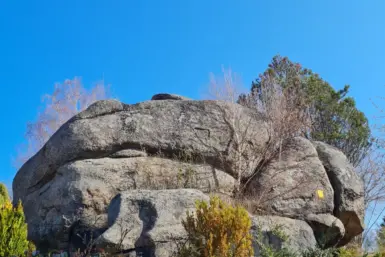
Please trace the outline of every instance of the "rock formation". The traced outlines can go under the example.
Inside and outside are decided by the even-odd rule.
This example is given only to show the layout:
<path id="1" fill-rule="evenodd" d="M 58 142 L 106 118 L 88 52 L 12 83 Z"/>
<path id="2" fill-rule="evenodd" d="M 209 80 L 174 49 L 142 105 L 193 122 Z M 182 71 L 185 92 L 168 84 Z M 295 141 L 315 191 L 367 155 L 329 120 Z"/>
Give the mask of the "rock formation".
<path id="1" fill-rule="evenodd" d="M 207 199 L 211 193 L 227 196 L 231 195 L 235 186 L 246 181 L 245 194 L 263 206 L 264 214 L 252 216 L 254 234 L 263 231 L 263 240 L 277 248 L 286 245 L 294 249 L 314 247 L 317 240 L 326 246 L 343 245 L 363 231 L 363 185 L 344 155 L 339 150 L 320 142 L 311 142 L 303 138 L 296 138 L 284 143 L 280 154 L 264 166 L 260 165 L 263 158 L 260 154 L 269 142 L 267 121 L 264 116 L 242 106 L 221 101 L 196 101 L 176 95 L 158 94 L 150 101 L 129 105 L 114 100 L 98 101 L 68 121 L 56 132 L 39 152 L 23 165 L 13 181 L 14 201 L 22 199 L 29 230 L 29 238 L 41 247 L 47 246 L 57 248 L 78 247 L 75 233 L 93 231 L 98 243 L 107 247 L 120 245 L 135 252 L 142 251 L 152 252 L 149 256 L 170 256 L 173 241 L 185 235 L 180 222 L 187 210 L 193 209 L 195 199 Z M 273 223 L 282 225 L 282 230 L 290 236 L 290 242 L 283 243 L 272 235 Z M 119 230 L 123 225 L 130 228 L 124 239 L 120 240 Z M 240 151 L 239 135 L 242 135 L 242 155 Z M 316 192 L 322 192 L 324 196 L 320 197 Z"/>

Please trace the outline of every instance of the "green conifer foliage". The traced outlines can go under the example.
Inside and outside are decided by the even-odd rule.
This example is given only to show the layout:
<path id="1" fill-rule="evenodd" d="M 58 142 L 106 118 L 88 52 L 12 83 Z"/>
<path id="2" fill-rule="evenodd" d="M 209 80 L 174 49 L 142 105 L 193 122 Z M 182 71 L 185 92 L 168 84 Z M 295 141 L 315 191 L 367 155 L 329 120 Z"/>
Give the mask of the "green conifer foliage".
<path id="1" fill-rule="evenodd" d="M 4 184 L 0 184 L 0 257 L 21 256 L 28 249 L 29 243 L 27 239 L 27 225 L 25 222 L 25 218 L 21 201 L 19 201 L 16 207 L 13 206 L 8 196 L 8 193 Z"/>
<path id="2" fill-rule="evenodd" d="M 7 189 L 5 185 L 0 183 L 0 205 L 2 205 L 6 203 L 10 199 L 8 193 Z"/>
<path id="3" fill-rule="evenodd" d="M 313 140 L 322 141 L 336 147 L 341 150 L 355 167 L 364 159 L 374 142 L 372 137 L 368 120 L 364 113 L 357 109 L 356 104 L 353 98 L 347 96 L 349 89 L 349 85 L 345 85 L 342 89 L 336 90 L 327 82 L 317 74 L 306 68 L 304 68 L 298 63 L 292 62 L 288 58 L 278 55 L 274 56 L 266 71 L 261 74 L 256 80 L 252 82 L 251 91 L 247 94 L 241 95 L 238 101 L 239 103 L 246 102 L 255 99 L 262 101 L 270 101 L 269 96 L 264 92 L 264 88 L 276 86 L 298 96 L 296 100 L 305 103 L 306 111 L 311 116 L 311 131 L 304 135 Z"/>

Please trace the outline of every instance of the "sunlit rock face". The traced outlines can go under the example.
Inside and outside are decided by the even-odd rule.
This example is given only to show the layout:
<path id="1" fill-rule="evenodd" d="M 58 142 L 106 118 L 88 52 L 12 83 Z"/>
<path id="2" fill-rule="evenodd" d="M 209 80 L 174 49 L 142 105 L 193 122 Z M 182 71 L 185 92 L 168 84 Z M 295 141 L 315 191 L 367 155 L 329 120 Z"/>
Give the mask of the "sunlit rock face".
<path id="1" fill-rule="evenodd" d="M 363 186 L 343 154 L 338 150 L 320 142 L 311 142 L 303 138 L 295 138 L 283 143 L 281 153 L 261 167 L 262 153 L 269 141 L 267 119 L 262 115 L 240 105 L 217 101 L 197 101 L 171 94 L 157 94 L 152 100 L 131 105 L 112 100 L 98 101 L 63 125 L 48 141 L 44 147 L 19 170 L 13 182 L 13 199 L 23 201 L 30 238 L 39 246 L 54 248 L 78 248 L 80 243 L 75 234 L 92 232 L 99 243 L 110 247 L 119 242 L 116 223 L 117 217 L 126 217 L 124 221 L 131 231 L 128 238 L 124 240 L 124 246 L 134 250 L 154 251 L 155 256 L 167 256 L 171 254 L 171 237 L 184 237 L 181 221 L 185 212 L 193 208 L 192 203 L 198 199 L 207 199 L 211 193 L 230 197 L 238 180 L 250 199 L 257 202 L 263 199 L 264 216 L 252 216 L 254 235 L 260 221 L 265 241 L 279 247 L 285 244 L 272 237 L 270 221 L 287 224 L 283 228 L 291 237 L 293 247 L 314 246 L 326 227 L 335 232 L 327 244 L 337 243 L 343 245 L 362 232 L 363 204 Z M 323 192 L 322 199 L 317 194 L 318 190 Z M 239 134 L 244 145 L 239 146 Z"/>

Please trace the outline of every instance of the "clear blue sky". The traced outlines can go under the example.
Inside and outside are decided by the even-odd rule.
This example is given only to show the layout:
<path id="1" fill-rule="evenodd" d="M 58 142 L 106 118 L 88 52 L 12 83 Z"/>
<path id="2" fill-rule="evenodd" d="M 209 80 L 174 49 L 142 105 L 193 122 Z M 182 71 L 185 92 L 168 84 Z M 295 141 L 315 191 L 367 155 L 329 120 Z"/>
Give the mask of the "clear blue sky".
<path id="1" fill-rule="evenodd" d="M 0 1 L 0 71 L 2 100 L 0 106 L 2 123 L 0 127 L 1 142 L 0 155 L 1 170 L 0 179 L 10 185 L 16 171 L 12 168 L 11 159 L 17 145 L 22 142 L 26 122 L 35 118 L 43 94 L 52 92 L 54 83 L 81 75 L 87 86 L 105 76 L 105 81 L 111 84 L 116 96 L 125 102 L 132 103 L 150 99 L 153 94 L 161 92 L 175 93 L 195 98 L 200 98 L 200 89 L 207 84 L 209 72 L 220 73 L 221 65 L 230 66 L 242 75 L 244 82 L 248 83 L 264 70 L 273 56 L 279 53 L 312 69 L 338 89 L 345 84 L 351 84 L 351 94 L 356 100 L 359 108 L 371 118 L 377 113 L 368 99 L 378 96 L 385 96 L 385 15 L 385 0 L 364 1 L 324 0 L 320 1 L 288 0 L 275 1 L 271 0 L 260 1 L 200 0 L 149 1 L 119 0 L 113 1 L 85 0 L 47 1 L 5 1 Z M 385 102 L 378 103 L 385 107 Z"/>

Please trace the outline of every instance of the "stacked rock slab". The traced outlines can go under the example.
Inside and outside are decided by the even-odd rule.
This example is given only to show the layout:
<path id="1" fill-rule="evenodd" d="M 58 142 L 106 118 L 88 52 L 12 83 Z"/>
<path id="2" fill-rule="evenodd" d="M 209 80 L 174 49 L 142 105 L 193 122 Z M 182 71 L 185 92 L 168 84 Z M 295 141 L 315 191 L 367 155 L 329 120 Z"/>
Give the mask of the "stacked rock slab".
<path id="1" fill-rule="evenodd" d="M 345 227 L 346 233 L 343 239 L 339 243 L 339 245 L 345 245 L 354 237 L 362 233 L 364 226 L 364 222 L 363 218 L 364 214 L 364 203 L 363 198 L 364 194 L 362 181 L 354 170 L 353 166 L 349 162 L 345 155 L 336 148 L 321 142 L 313 142 L 318 152 L 319 157 L 323 164 L 328 174 L 329 180 L 335 191 L 334 195 L 335 207 L 333 214 L 341 220 Z"/>
<path id="2" fill-rule="evenodd" d="M 332 160 L 319 145 L 302 138 L 297 138 L 285 143 L 281 154 L 267 166 L 262 168 L 263 172 L 255 177 L 254 173 L 262 158 L 258 155 L 269 141 L 266 117 L 240 105 L 217 101 L 196 101 L 172 94 L 154 95 L 152 101 L 129 105 L 114 100 L 98 101 L 63 125 L 48 141 L 44 147 L 19 170 L 13 182 L 14 201 L 22 199 L 29 229 L 29 238 L 39 246 L 54 248 L 65 248 L 76 244 L 74 237 L 75 231 L 95 231 L 99 243 L 109 246 L 120 243 L 117 233 L 117 217 L 136 217 L 123 219 L 124 224 L 130 227 L 130 234 L 124 241 L 124 247 L 136 250 L 150 247 L 158 257 L 172 255 L 164 249 L 170 248 L 170 239 L 183 236 L 180 222 L 186 211 L 193 208 L 192 203 L 197 199 L 208 199 L 208 194 L 215 193 L 230 196 L 237 181 L 251 181 L 247 186 L 247 193 L 258 198 L 266 191 L 275 196 L 264 204 L 270 216 L 252 216 L 254 235 L 257 227 L 263 231 L 264 240 L 279 248 L 286 244 L 271 236 L 271 221 L 286 224 L 283 229 L 291 238 L 292 248 L 314 247 L 321 231 L 329 228 L 338 232 L 327 242 L 329 246 L 337 243 L 344 244 L 362 231 L 362 183 L 358 179 L 352 184 L 344 178 L 354 176 L 347 163 Z M 247 146 L 243 148 L 242 155 L 238 154 L 237 135 L 242 135 Z M 316 190 L 324 190 L 324 199 L 317 198 Z M 301 190 L 291 189 L 306 182 L 306 186 Z M 348 214 L 357 218 L 347 222 L 345 218 Z M 154 219 L 150 226 L 147 219 Z M 356 194 L 351 199 L 352 189 Z"/>

